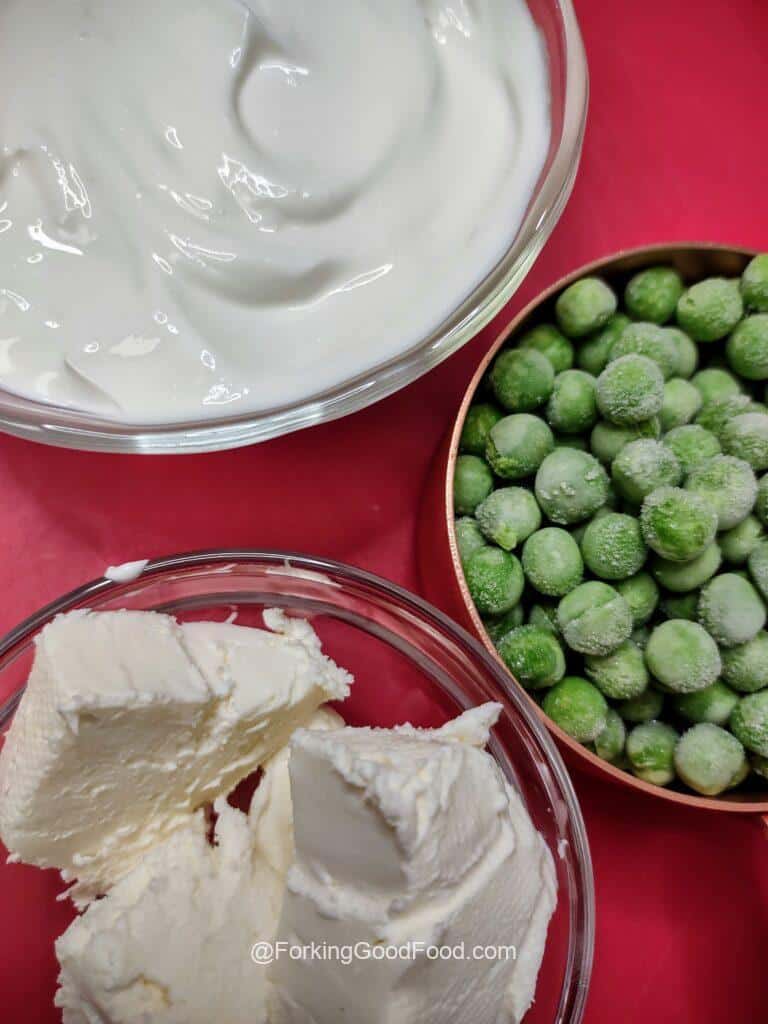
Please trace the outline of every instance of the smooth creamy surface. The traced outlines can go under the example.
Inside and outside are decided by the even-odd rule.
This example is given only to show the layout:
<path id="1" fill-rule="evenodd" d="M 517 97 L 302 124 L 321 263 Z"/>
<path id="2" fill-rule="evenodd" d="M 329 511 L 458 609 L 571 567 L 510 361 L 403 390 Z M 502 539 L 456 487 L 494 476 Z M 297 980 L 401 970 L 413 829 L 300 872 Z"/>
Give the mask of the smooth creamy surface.
<path id="1" fill-rule="evenodd" d="M 519 1021 L 531 1003 L 555 899 L 555 870 L 549 850 L 534 828 L 520 798 L 506 784 L 497 764 L 483 749 L 500 706 L 487 705 L 467 713 L 442 731 L 349 729 L 326 733 L 297 732 L 292 740 L 290 769 L 297 859 L 290 871 L 278 934 L 279 940 L 305 946 L 309 943 L 401 947 L 406 944 L 453 947 L 463 942 L 467 958 L 430 959 L 424 955 L 382 960 L 358 960 L 348 967 L 327 959 L 277 959 L 271 971 L 270 1024 L 410 1024 L 464 1024 L 505 1024 Z M 475 959 L 470 953 L 478 946 L 516 946 L 517 959 Z"/>
<path id="2" fill-rule="evenodd" d="M 10 853 L 31 864 L 59 868 L 67 880 L 78 879 L 73 895 L 80 904 L 107 890 L 134 867 L 144 852 L 188 821 L 191 812 L 225 794 L 286 744 L 295 727 L 305 725 L 322 702 L 347 696 L 351 677 L 321 653 L 320 642 L 310 625 L 273 610 L 263 614 L 273 632 L 208 621 L 180 625 L 169 616 L 147 612 L 70 613 L 54 620 L 40 635 L 28 685 L 0 755 L 0 836 Z"/>
<path id="3" fill-rule="evenodd" d="M 0 0 L 0 347 L 0 386 L 37 399 L 139 424 L 233 415 L 310 397 L 405 350 L 428 334 L 493 266 L 519 227 L 549 145 L 548 78 L 544 48 L 524 0 L 338 0 L 333 5 L 301 0 Z"/>

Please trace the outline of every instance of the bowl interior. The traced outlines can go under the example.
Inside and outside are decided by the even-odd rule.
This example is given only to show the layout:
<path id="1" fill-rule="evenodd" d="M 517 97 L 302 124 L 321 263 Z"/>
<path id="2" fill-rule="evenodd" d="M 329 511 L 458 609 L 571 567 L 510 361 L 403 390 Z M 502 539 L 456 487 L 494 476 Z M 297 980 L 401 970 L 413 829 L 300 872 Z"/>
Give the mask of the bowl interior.
<path id="1" fill-rule="evenodd" d="M 755 251 L 705 244 L 662 244 L 627 251 L 600 259 L 580 268 L 555 283 L 523 309 L 497 337 L 479 366 L 465 394 L 449 443 L 444 494 L 446 522 L 452 569 L 463 607 L 460 619 L 469 625 L 498 663 L 502 663 L 469 594 L 459 560 L 453 523 L 453 473 L 464 419 L 473 399 L 498 351 L 506 345 L 514 345 L 514 337 L 538 323 L 553 321 L 555 299 L 570 282 L 589 274 L 598 274 L 621 293 L 629 277 L 639 269 L 660 263 L 670 264 L 676 267 L 686 281 L 692 282 L 706 276 L 717 275 L 732 277 L 740 275 Z M 768 813 L 768 793 L 756 783 L 753 790 L 709 798 L 646 783 L 602 760 L 569 736 L 547 717 L 519 684 L 515 684 L 568 753 L 596 772 L 660 798 L 688 805 L 724 811 Z"/>
<path id="2" fill-rule="evenodd" d="M 591 867 L 582 818 L 567 775 L 553 743 L 517 692 L 505 692 L 504 675 L 478 644 L 436 610 L 398 588 L 354 569 L 297 557 L 235 552 L 176 558 L 152 564 L 136 582 L 120 585 L 101 580 L 68 596 L 18 627 L 0 646 L 0 727 L 12 717 L 31 663 L 35 635 L 55 613 L 78 607 L 152 609 L 170 612 L 182 619 L 225 619 L 235 611 L 239 624 L 262 626 L 261 610 L 274 605 L 311 619 L 329 654 L 356 675 L 351 697 L 340 708 L 349 724 L 395 725 L 407 721 L 420 726 L 439 725 L 466 707 L 501 697 L 505 709 L 493 736 L 491 750 L 506 775 L 521 793 L 537 828 L 542 832 L 555 858 L 559 889 L 557 910 L 552 920 L 535 1003 L 526 1019 L 529 1024 L 573 1024 L 581 1020 L 591 966 L 594 919 Z M 18 865 L 0 868 L 0 900 L 14 923 L 17 939 L 4 958 L 4 1003 L 12 1007 L 10 1019 L 33 1019 L 44 1024 L 60 1019 L 52 1007 L 56 973 L 53 943 L 72 917 L 67 902 L 54 902 L 62 888 L 57 873 Z"/>
<path id="3" fill-rule="evenodd" d="M 578 166 L 586 118 L 588 87 L 586 58 L 572 0 L 526 0 L 546 46 L 551 84 L 551 140 L 546 160 L 524 218 L 495 267 L 466 295 L 456 295 L 456 309 L 428 335 L 403 353 L 325 391 L 288 405 L 201 421 L 129 425 L 34 401 L 0 389 L 0 430 L 47 444 L 86 450 L 163 454 L 221 450 L 249 444 L 349 414 L 398 390 L 431 369 L 473 337 L 502 308 L 521 283 L 558 220 L 571 191 Z"/>

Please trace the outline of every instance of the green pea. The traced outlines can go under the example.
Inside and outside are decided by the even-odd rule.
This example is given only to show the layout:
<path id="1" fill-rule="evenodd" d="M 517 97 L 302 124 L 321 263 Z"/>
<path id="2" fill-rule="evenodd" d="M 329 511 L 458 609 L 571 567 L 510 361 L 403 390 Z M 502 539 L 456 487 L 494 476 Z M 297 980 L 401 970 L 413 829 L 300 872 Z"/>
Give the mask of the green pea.
<path id="1" fill-rule="evenodd" d="M 744 748 L 736 738 L 718 725 L 705 722 L 694 726 L 682 736 L 675 750 L 675 766 L 678 774 L 685 783 L 700 794 L 710 796 L 718 795 L 732 786 L 735 778 L 743 773 L 746 762 Z"/>
<path id="2" fill-rule="evenodd" d="M 645 497 L 660 487 L 667 486 L 675 486 L 680 483 L 682 476 L 681 467 L 673 451 L 661 443 L 651 439 L 641 439 L 627 444 L 614 459 L 611 470 L 614 487 L 620 495 L 628 501 L 637 505 L 641 504 Z"/>
<path id="3" fill-rule="evenodd" d="M 677 732 L 670 726 L 657 720 L 636 725 L 627 736 L 626 749 L 633 773 L 638 778 L 654 785 L 665 786 L 675 779 L 674 754 L 679 737 Z"/>
<path id="4" fill-rule="evenodd" d="M 484 628 L 493 643 L 496 647 L 505 635 L 524 623 L 525 612 L 522 604 L 517 604 L 507 612 L 498 616 L 484 616 L 483 621 Z"/>
<path id="5" fill-rule="evenodd" d="M 465 575 L 470 594 L 479 612 L 484 615 L 499 615 L 508 611 L 517 604 L 523 591 L 524 581 L 522 569 L 518 560 L 512 555 L 495 547 L 486 547 L 477 551 L 469 558 L 465 570 Z"/>
<path id="6" fill-rule="evenodd" d="M 585 655 L 585 670 L 587 675 L 606 697 L 613 699 L 625 699 L 638 696 L 646 690 L 649 682 L 649 677 L 644 660 L 643 653 L 637 645 L 630 640 L 625 640 L 622 644 L 609 654 L 601 656 Z"/>
<path id="7" fill-rule="evenodd" d="M 747 308 L 761 312 L 768 312 L 768 254 L 759 254 L 753 258 L 743 272 L 741 280 L 741 290 L 744 303 Z"/>
<path id="8" fill-rule="evenodd" d="M 752 639 L 745 643 L 721 651 L 723 679 L 734 689 L 742 693 L 758 692 L 768 687 L 768 633 L 760 632 Z"/>
<path id="9" fill-rule="evenodd" d="M 629 426 L 653 418 L 662 408 L 664 393 L 664 380 L 658 365 L 643 355 L 630 354 L 610 362 L 597 380 L 597 405 L 602 415 L 608 420 L 620 426 Z"/>
<path id="10" fill-rule="evenodd" d="M 625 580 L 639 571 L 644 563 L 647 555 L 647 551 L 638 521 L 633 517 L 618 513 L 611 513 L 603 517 L 593 520 L 587 527 L 581 543 L 582 556 L 586 565 L 595 576 L 608 581 Z"/>
<path id="11" fill-rule="evenodd" d="M 558 298 L 555 307 L 556 317 L 561 330 L 571 338 L 582 338 L 604 326 L 617 310 L 617 299 L 615 294 L 605 282 L 595 277 L 585 277 L 575 282 L 565 289 Z"/>
<path id="12" fill-rule="evenodd" d="M 454 522 L 454 527 L 459 558 L 463 567 L 474 552 L 486 546 L 486 541 L 475 519 L 471 517 L 466 516 L 458 519 Z"/>
<path id="13" fill-rule="evenodd" d="M 653 628 L 645 653 L 646 665 L 657 680 L 674 693 L 688 693 L 708 687 L 720 675 L 721 661 L 717 645 L 701 625 L 687 620 L 668 620 Z"/>
<path id="14" fill-rule="evenodd" d="M 566 434 L 574 434 L 590 429 L 597 420 L 596 385 L 595 378 L 581 370 L 567 370 L 556 376 L 552 393 L 547 404 L 546 417 L 553 430 Z"/>
<path id="15" fill-rule="evenodd" d="M 722 431 L 721 440 L 723 449 L 726 453 L 746 461 L 755 470 L 764 470 L 768 468 L 768 414 L 761 412 L 740 414 L 725 425 Z"/>
<path id="16" fill-rule="evenodd" d="M 674 698 L 673 705 L 677 714 L 693 723 L 711 723 L 717 725 L 726 725 L 732 712 L 739 701 L 738 695 L 728 686 L 720 680 L 716 680 L 712 685 L 696 692 L 678 695 Z"/>
<path id="17" fill-rule="evenodd" d="M 625 722 L 636 723 L 642 723 L 652 721 L 659 718 L 663 711 L 664 705 L 664 698 L 662 694 L 652 687 L 648 687 L 645 691 L 636 697 L 625 699 L 617 704 L 617 711 Z"/>
<path id="18" fill-rule="evenodd" d="M 660 370 L 665 380 L 677 375 L 679 362 L 677 333 L 652 323 L 638 322 L 628 324 L 611 349 L 610 362 L 631 354 L 646 357 L 655 363 Z"/>
<path id="19" fill-rule="evenodd" d="M 496 406 L 490 403 L 479 403 L 471 406 L 467 413 L 461 435 L 459 445 L 460 451 L 479 456 L 484 456 L 490 431 L 493 426 L 501 419 L 503 414 Z"/>
<path id="20" fill-rule="evenodd" d="M 699 620 L 706 630 L 721 647 L 732 647 L 744 644 L 753 639 L 764 627 L 766 620 L 766 611 L 760 596 L 749 581 L 733 573 L 724 573 L 713 578 L 702 588 L 698 610 Z"/>
<path id="21" fill-rule="evenodd" d="M 525 332 L 521 337 L 517 346 L 522 349 L 534 349 L 546 357 L 552 365 L 554 372 L 558 374 L 571 368 L 574 360 L 574 351 L 571 343 L 553 324 L 540 324 Z"/>
<path id="22" fill-rule="evenodd" d="M 609 709 L 607 714 L 606 725 L 594 740 L 594 750 L 600 758 L 610 763 L 616 763 L 621 757 L 624 752 L 626 739 L 626 728 L 622 719 L 613 709 Z"/>
<path id="23" fill-rule="evenodd" d="M 590 446 L 593 454 L 604 464 L 611 464 L 618 454 L 630 443 L 639 439 L 657 439 L 660 435 L 660 422 L 657 416 L 631 427 L 621 427 L 606 421 L 600 421 L 595 425 L 590 438 Z"/>
<path id="24" fill-rule="evenodd" d="M 659 602 L 659 589 L 649 572 L 639 572 L 629 578 L 620 581 L 615 584 L 616 589 L 629 605 L 633 622 L 635 628 L 642 626 L 650 620 Z"/>
<path id="25" fill-rule="evenodd" d="M 554 448 L 554 439 L 550 428 L 541 418 L 527 414 L 519 414 L 505 417 L 490 429 L 486 451 L 486 458 L 497 475 L 503 479 L 518 480 L 535 473 L 544 459 Z"/>
<path id="26" fill-rule="evenodd" d="M 498 644 L 498 650 L 502 659 L 515 678 L 526 688 L 534 690 L 547 688 L 552 686 L 564 677 L 566 668 L 565 658 L 558 639 L 551 631 L 532 625 L 522 625 L 506 634 Z"/>
<path id="27" fill-rule="evenodd" d="M 567 676 L 546 692 L 541 708 L 560 728 L 573 738 L 583 743 L 593 742 L 606 727 L 608 715 L 608 705 L 600 691 L 585 679 L 574 676 Z"/>
<path id="28" fill-rule="evenodd" d="M 704 405 L 729 398 L 741 393 L 741 386 L 739 382 L 728 370 L 717 367 L 709 367 L 701 370 L 692 377 L 691 382 L 700 393 Z"/>
<path id="29" fill-rule="evenodd" d="M 506 550 L 511 550 L 538 529 L 541 523 L 541 513 L 534 497 L 529 491 L 519 487 L 505 487 L 494 491 L 478 505 L 475 511 L 475 517 L 484 536 Z"/>
<path id="30" fill-rule="evenodd" d="M 674 428 L 667 433 L 662 443 L 673 452 L 679 463 L 683 476 L 687 475 L 695 466 L 721 452 L 721 446 L 717 437 L 712 433 L 700 425 L 691 424 Z"/>
<path id="31" fill-rule="evenodd" d="M 711 342 L 723 338 L 732 331 L 743 315 L 743 304 L 738 283 L 724 278 L 710 278 L 694 284 L 683 293 L 677 304 L 677 319 L 679 326 L 697 342 Z"/>
<path id="32" fill-rule="evenodd" d="M 686 619 L 692 621 L 698 621 L 698 604 L 700 593 L 698 589 L 676 596 L 672 593 L 665 594 L 661 604 L 661 609 L 665 618 L 672 619 Z M 680 563 L 668 563 L 676 569 L 685 568 Z"/>
<path id="33" fill-rule="evenodd" d="M 746 518 L 751 511 L 756 499 L 758 487 L 754 473 L 747 462 L 729 455 L 718 455 L 692 468 L 684 484 L 684 489 L 700 496 L 717 514 L 717 530 L 731 529 Z"/>
<path id="34" fill-rule="evenodd" d="M 647 496 L 643 503 L 640 519 L 643 536 L 646 544 L 665 559 L 683 562 L 689 561 L 699 556 L 713 540 L 717 529 L 717 513 L 698 495 L 675 487 L 660 487 Z"/>
<path id="35" fill-rule="evenodd" d="M 634 275 L 627 284 L 624 294 L 625 304 L 629 312 L 635 319 L 662 324 L 671 319 L 675 312 L 678 301 L 684 290 L 682 278 L 675 268 L 664 266 L 657 266 L 641 271 Z"/>
<path id="36" fill-rule="evenodd" d="M 718 536 L 718 543 L 724 559 L 732 565 L 741 565 L 745 564 L 750 554 L 765 537 L 762 524 L 754 515 L 748 515 L 742 522 Z"/>
<path id="37" fill-rule="evenodd" d="M 763 690 L 743 697 L 733 712 L 730 719 L 730 728 L 732 733 L 749 751 L 764 757 L 768 757 L 768 691 Z"/>
<path id="38" fill-rule="evenodd" d="M 695 417 L 702 405 L 701 393 L 688 381 L 677 377 L 665 382 L 663 400 L 660 415 L 662 430 L 667 431 L 673 428 L 687 424 Z"/>
<path id="39" fill-rule="evenodd" d="M 497 400 L 504 409 L 516 413 L 530 412 L 546 402 L 552 391 L 554 383 L 554 371 L 549 360 L 536 350 L 511 349 L 503 351 L 495 360 L 491 373 L 491 384 Z"/>
<path id="40" fill-rule="evenodd" d="M 741 376 L 750 380 L 768 380 L 768 313 L 758 313 L 747 317 L 738 324 L 726 343 L 726 353 L 730 367 Z"/>
<path id="41" fill-rule="evenodd" d="M 657 557 L 653 558 L 650 565 L 651 572 L 659 584 L 667 590 L 677 593 L 687 593 L 700 587 L 716 573 L 721 564 L 722 556 L 718 544 L 714 541 L 698 556 L 686 562 L 673 561 Z"/>
<path id="42" fill-rule="evenodd" d="M 541 508 L 551 521 L 563 525 L 576 523 L 588 518 L 607 501 L 609 487 L 607 474 L 594 457 L 587 453 L 569 449 L 557 449 L 546 457 L 539 468 L 535 481 L 535 494 Z"/>
<path id="43" fill-rule="evenodd" d="M 552 527 L 548 527 L 533 534 L 527 539 L 523 548 L 522 559 L 523 570 L 528 581 L 537 591 L 548 596 L 561 597 L 568 593 L 581 583 L 583 572 L 583 562 L 579 548 L 573 537 L 564 530 Z"/>
<path id="44" fill-rule="evenodd" d="M 457 458 L 454 479 L 454 508 L 457 514 L 462 515 L 472 514 L 477 506 L 489 495 L 493 487 L 493 475 L 489 466 L 483 459 L 473 455 L 461 455 Z"/>
<path id="45" fill-rule="evenodd" d="M 558 609 L 558 625 L 567 644 L 572 650 L 591 655 L 605 655 L 610 653 L 629 637 L 632 630 L 632 617 L 628 604 L 613 587 L 598 581 L 589 581 L 578 586 L 561 600 Z"/>
<path id="46" fill-rule="evenodd" d="M 674 344 L 677 352 L 677 366 L 676 375 L 681 378 L 688 379 L 692 377 L 697 368 L 699 360 L 698 346 L 686 333 L 677 328 L 668 328 L 667 332 Z"/>
<path id="47" fill-rule="evenodd" d="M 749 395 L 739 394 L 720 400 L 706 403 L 696 417 L 696 424 L 705 428 L 720 438 L 726 425 L 737 416 L 749 412 L 765 412 L 765 407 L 753 400 Z"/>

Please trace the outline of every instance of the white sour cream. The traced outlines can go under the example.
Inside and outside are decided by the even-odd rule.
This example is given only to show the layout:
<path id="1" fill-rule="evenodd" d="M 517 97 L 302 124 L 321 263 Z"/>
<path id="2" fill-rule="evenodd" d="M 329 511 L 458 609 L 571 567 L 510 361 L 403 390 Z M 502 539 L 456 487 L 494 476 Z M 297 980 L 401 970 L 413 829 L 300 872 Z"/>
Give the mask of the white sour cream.
<path id="1" fill-rule="evenodd" d="M 408 349 L 435 328 L 494 265 L 520 224 L 546 157 L 550 138 L 548 73 L 544 47 L 524 0 L 247 0 L 31 0 L 0 1 L 0 386 L 28 397 L 136 424 L 195 420 L 260 410 L 311 397 Z"/>

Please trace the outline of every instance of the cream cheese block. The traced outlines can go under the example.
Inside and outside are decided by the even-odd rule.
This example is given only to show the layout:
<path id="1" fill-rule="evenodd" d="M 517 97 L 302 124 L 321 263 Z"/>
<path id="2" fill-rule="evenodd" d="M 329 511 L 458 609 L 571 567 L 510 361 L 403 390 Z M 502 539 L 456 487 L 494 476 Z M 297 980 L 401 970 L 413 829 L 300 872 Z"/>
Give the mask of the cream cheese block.
<path id="1" fill-rule="evenodd" d="M 292 810 L 288 769 L 289 749 L 285 746 L 264 766 L 263 775 L 253 797 L 248 817 L 222 799 L 216 802 L 215 846 L 208 842 L 205 817 L 200 811 L 153 849 L 102 899 L 93 902 L 56 943 L 60 972 L 56 1004 L 63 1010 L 63 1024 L 264 1024 L 267 1018 L 267 968 L 251 961 L 253 944 L 274 939 L 283 898 L 286 873 L 293 859 Z M 323 708 L 312 718 L 310 729 L 332 729 L 344 726 L 341 717 Z"/>
<path id="2" fill-rule="evenodd" d="M 0 836 L 14 859 L 61 870 L 66 880 L 78 880 L 72 894 L 80 905 L 106 891 L 135 867 L 145 852 L 180 828 L 190 829 L 189 813 L 227 793 L 286 743 L 294 729 L 307 723 L 321 703 L 348 695 L 351 676 L 322 654 L 319 639 L 309 624 L 274 610 L 263 613 L 269 631 L 211 622 L 180 624 L 170 616 L 145 611 L 77 612 L 58 617 L 40 633 L 27 687 L 0 754 Z"/>
<path id="3" fill-rule="evenodd" d="M 531 1003 L 556 894 L 555 869 L 548 848 L 535 829 L 519 796 L 508 786 L 496 762 L 483 750 L 500 708 L 492 704 L 470 711 L 441 730 L 347 728 L 331 733 L 296 732 L 291 743 L 290 775 L 293 801 L 296 860 L 289 873 L 277 941 L 291 947 L 390 947 L 401 952 L 393 959 L 356 958 L 348 967 L 323 956 L 280 956 L 271 968 L 271 1024 L 405 1024 L 409 1022 L 493 1024 L 518 1021 Z M 428 949 L 463 949 L 464 957 L 430 958 Z M 494 947 L 494 955 L 475 957 L 476 946 Z"/>

